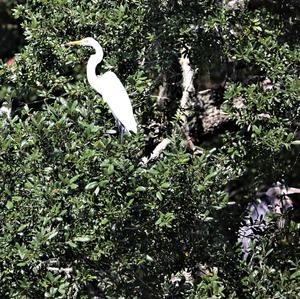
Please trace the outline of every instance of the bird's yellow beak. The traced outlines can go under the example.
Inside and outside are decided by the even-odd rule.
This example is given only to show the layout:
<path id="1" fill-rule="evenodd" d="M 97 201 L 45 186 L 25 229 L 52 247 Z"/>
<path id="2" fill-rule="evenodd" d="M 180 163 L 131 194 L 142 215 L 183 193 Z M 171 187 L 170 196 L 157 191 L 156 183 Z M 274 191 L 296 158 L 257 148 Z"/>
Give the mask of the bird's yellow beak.
<path id="1" fill-rule="evenodd" d="M 69 46 L 77 45 L 81 45 L 82 44 L 82 40 L 77 40 L 79 41 L 72 41 L 65 44 Z"/>

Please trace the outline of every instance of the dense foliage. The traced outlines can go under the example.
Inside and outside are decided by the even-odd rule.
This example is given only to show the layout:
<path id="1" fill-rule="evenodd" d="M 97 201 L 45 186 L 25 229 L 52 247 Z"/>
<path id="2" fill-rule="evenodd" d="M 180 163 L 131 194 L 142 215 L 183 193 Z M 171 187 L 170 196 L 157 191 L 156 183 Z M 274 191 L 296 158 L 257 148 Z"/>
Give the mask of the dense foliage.
<path id="1" fill-rule="evenodd" d="M 115 1 L 33 0 L 6 3 L 22 28 L 25 44 L 15 58 L 14 64 L 0 66 L 1 100 L 12 104 L 14 111 L 11 120 L 1 116 L 0 155 L 1 178 L 0 183 L 0 298 L 13 298 L 140 298 L 299 298 L 300 265 L 298 260 L 300 245 L 296 215 L 282 231 L 273 231 L 257 245 L 255 257 L 249 265 L 242 261 L 235 243 L 242 210 L 246 203 L 255 197 L 255 192 L 283 178 L 290 184 L 299 185 L 298 147 L 290 144 L 297 136 L 299 117 L 299 19 L 299 5 L 293 1 L 245 1 L 233 8 L 224 1 L 161 1 L 151 0 Z M 202 148 L 202 156 L 187 151 L 181 132 L 181 121 L 177 114 L 182 93 L 182 79 L 178 59 L 183 48 L 190 59 L 192 67 L 200 74 L 213 75 L 226 68 L 226 83 L 221 105 L 230 118 L 231 126 L 215 134 L 214 140 L 199 132 L 197 147 Z M 113 69 L 125 84 L 131 99 L 139 125 L 139 132 L 122 143 L 110 131 L 114 126 L 111 114 L 99 95 L 94 92 L 86 82 L 85 67 L 90 51 L 82 48 L 70 49 L 62 44 L 87 36 L 95 37 L 105 49 L 105 58 L 100 70 Z M 172 78 L 172 94 L 167 107 L 161 109 L 156 104 L 157 91 L 165 72 Z M 142 158 L 148 155 L 163 137 L 170 137 L 171 143 L 158 160 L 142 164 Z M 194 283 L 174 283 L 171 276 L 184 270 L 194 272 Z M 240 191 L 235 203 L 230 200 L 229 192 L 233 187 Z"/>

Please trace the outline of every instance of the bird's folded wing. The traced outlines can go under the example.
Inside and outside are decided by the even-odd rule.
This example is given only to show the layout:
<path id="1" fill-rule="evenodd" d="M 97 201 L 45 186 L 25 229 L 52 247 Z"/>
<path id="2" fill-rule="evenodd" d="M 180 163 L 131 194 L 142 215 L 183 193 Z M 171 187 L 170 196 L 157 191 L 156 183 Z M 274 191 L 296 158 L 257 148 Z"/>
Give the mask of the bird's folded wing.
<path id="1" fill-rule="evenodd" d="M 95 89 L 102 95 L 103 99 L 109 106 L 114 115 L 124 126 L 127 131 L 132 131 L 136 133 L 137 131 L 137 126 L 136 122 L 134 118 L 132 106 L 128 95 L 123 85 L 117 76 L 113 72 L 109 71 L 98 77 L 99 81 Z"/>

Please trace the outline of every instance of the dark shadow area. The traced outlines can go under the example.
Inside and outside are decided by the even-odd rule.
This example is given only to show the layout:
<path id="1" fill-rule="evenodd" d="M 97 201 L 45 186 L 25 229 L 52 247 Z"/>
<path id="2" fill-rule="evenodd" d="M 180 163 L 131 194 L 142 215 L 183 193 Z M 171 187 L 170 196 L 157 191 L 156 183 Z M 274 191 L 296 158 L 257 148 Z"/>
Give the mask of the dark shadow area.
<path id="1" fill-rule="evenodd" d="M 12 15 L 12 11 L 13 7 L 24 2 L 25 1 L 0 1 L 0 42 L 1 46 L 0 51 L 0 57 L 5 63 L 8 59 L 13 58 L 14 54 L 20 50 L 24 43 L 23 31 L 18 21 L 19 20 L 14 19 Z"/>

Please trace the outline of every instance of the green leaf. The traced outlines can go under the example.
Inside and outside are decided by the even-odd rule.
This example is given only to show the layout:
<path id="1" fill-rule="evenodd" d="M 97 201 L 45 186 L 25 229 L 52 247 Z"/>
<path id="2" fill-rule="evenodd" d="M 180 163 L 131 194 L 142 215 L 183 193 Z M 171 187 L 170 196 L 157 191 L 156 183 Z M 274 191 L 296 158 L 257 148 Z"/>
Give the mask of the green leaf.
<path id="1" fill-rule="evenodd" d="M 300 277 L 300 270 L 295 271 L 291 276 L 291 280 L 292 279 L 299 277 Z"/>
<path id="2" fill-rule="evenodd" d="M 12 209 L 13 207 L 14 206 L 12 201 L 7 201 L 6 206 L 7 209 Z"/>
<path id="3" fill-rule="evenodd" d="M 108 175 L 111 175 L 114 171 L 114 165 L 113 164 L 109 164 L 107 171 Z"/>
<path id="4" fill-rule="evenodd" d="M 176 218 L 173 212 L 161 213 L 160 211 L 160 214 L 159 219 L 155 222 L 155 226 L 156 225 L 160 227 L 166 227 L 171 228 L 171 224 L 174 219 Z"/>
<path id="5" fill-rule="evenodd" d="M 157 191 L 156 193 L 156 197 L 160 200 L 164 199 L 163 198 L 161 192 Z"/>
<path id="6" fill-rule="evenodd" d="M 58 235 L 58 232 L 56 231 L 54 231 L 50 233 L 47 238 L 49 240 L 53 239 L 54 237 Z"/>
<path id="7" fill-rule="evenodd" d="M 161 188 L 166 189 L 168 189 L 170 186 L 170 184 L 166 182 L 162 184 L 161 187 Z"/>
<path id="8" fill-rule="evenodd" d="M 79 174 L 75 176 L 70 179 L 69 182 L 71 184 L 78 180 L 81 176 L 80 174 Z"/>
<path id="9" fill-rule="evenodd" d="M 90 190 L 95 188 L 98 184 L 98 182 L 94 182 L 96 181 L 88 183 L 85 187 L 85 190 Z"/>
<path id="10" fill-rule="evenodd" d="M 147 254 L 146 256 L 146 260 L 150 262 L 153 262 L 154 260 L 152 257 Z"/>
<path id="11" fill-rule="evenodd" d="M 17 231 L 20 232 L 24 230 L 25 228 L 29 226 L 29 224 L 23 224 L 19 226 Z"/>

